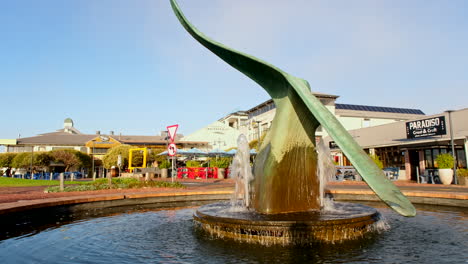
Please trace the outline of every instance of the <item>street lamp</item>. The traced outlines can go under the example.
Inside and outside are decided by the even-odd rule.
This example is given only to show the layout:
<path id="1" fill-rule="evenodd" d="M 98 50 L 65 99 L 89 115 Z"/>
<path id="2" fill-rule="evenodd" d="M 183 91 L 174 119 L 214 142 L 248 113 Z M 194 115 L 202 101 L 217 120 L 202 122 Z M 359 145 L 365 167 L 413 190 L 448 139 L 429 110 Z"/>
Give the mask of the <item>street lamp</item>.
<path id="1" fill-rule="evenodd" d="M 220 139 L 222 138 L 218 138 L 218 140 L 214 140 L 213 143 L 213 145 L 217 145 L 217 148 L 221 149 L 221 143 L 224 143 L 224 146 L 226 146 L 226 142 L 223 140 Z"/>
<path id="2" fill-rule="evenodd" d="M 454 183 L 456 186 L 457 182 L 457 178 L 456 165 L 457 159 L 456 161 L 456 156 L 454 144 L 453 133 L 453 127 L 452 122 L 451 113 L 455 111 L 452 110 L 447 110 L 446 112 L 448 113 L 450 130 L 450 137 L 451 145 L 453 160 L 454 179 Z"/>
<path id="3" fill-rule="evenodd" d="M 95 181 L 94 164 L 94 156 L 95 140 L 92 140 L 92 150 L 91 154 L 92 160 L 92 168 L 91 170 L 93 181 Z"/>
<path id="4" fill-rule="evenodd" d="M 34 150 L 34 146 L 31 146 L 31 153 L 30 168 L 30 179 L 33 179 L 33 160 Z"/>

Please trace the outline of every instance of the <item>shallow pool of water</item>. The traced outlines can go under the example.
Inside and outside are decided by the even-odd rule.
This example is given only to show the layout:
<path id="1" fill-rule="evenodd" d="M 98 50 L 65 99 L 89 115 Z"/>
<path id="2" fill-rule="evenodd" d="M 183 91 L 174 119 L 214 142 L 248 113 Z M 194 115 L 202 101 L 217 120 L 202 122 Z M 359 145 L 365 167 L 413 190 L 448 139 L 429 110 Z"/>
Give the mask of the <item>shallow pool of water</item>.
<path id="1" fill-rule="evenodd" d="M 0 241 L 0 249 L 1 263 L 306 263 L 464 263 L 468 260 L 467 247 L 468 223 L 468 213 L 463 209 L 447 207 L 418 207 L 418 215 L 413 218 L 405 218 L 386 208 L 378 209 L 386 219 L 391 228 L 386 232 L 362 240 L 333 245 L 319 245 L 303 247 L 264 246 L 244 244 L 227 240 L 212 239 L 194 230 L 192 215 L 197 207 L 152 210 L 118 213 L 97 218 L 82 219 L 68 224 L 61 223 L 49 228 Z M 381 204 L 367 204 L 379 208 Z"/>

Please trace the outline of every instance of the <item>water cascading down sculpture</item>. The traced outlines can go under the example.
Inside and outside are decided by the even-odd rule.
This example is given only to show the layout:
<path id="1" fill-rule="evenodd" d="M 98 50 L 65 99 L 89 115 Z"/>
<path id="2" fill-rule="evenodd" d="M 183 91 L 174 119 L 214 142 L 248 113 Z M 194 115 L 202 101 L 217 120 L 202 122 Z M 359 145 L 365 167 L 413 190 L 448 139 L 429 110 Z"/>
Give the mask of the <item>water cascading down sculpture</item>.
<path id="1" fill-rule="evenodd" d="M 395 211 L 404 216 L 414 216 L 416 212 L 414 207 L 393 183 L 387 179 L 383 173 L 355 141 L 335 117 L 312 93 L 307 81 L 293 76 L 268 63 L 249 55 L 232 49 L 207 37 L 190 23 L 184 16 L 175 0 L 170 0 L 173 10 L 182 25 L 192 37 L 227 63 L 241 72 L 263 87 L 273 100 L 276 106 L 276 113 L 271 126 L 260 147 L 254 166 L 254 179 L 251 184 L 253 190 L 249 204 L 250 214 L 256 214 L 257 223 L 237 215 L 221 216 L 214 206 L 199 209 L 195 215 L 195 219 L 200 222 L 203 228 L 219 236 L 226 236 L 248 241 L 266 239 L 254 236 L 283 236 L 278 243 L 306 243 L 316 241 L 334 241 L 361 236 L 377 218 L 378 212 L 367 207 L 357 210 L 355 206 L 347 206 L 348 217 L 339 216 L 340 221 L 320 215 L 321 205 L 319 191 L 320 182 L 317 173 L 317 154 L 315 146 L 315 131 L 320 124 L 333 139 L 377 196 Z M 353 222 L 348 229 L 361 231 L 347 231 L 341 235 L 331 229 L 343 229 L 349 222 Z M 357 219 L 364 216 L 361 226 L 356 226 Z M 255 231 L 254 225 L 264 226 Z M 287 232 L 278 226 L 286 226 Z M 303 238 L 308 232 L 311 238 Z M 271 238 L 272 243 L 276 243 L 275 238 Z M 294 215 L 289 222 L 289 215 Z"/>

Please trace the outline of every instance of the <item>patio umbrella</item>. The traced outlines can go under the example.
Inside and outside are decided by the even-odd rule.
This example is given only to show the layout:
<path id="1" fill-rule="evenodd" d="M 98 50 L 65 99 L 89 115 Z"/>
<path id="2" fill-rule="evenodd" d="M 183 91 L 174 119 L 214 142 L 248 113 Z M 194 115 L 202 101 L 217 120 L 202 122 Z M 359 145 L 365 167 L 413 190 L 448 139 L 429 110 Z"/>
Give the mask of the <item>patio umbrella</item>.
<path id="1" fill-rule="evenodd" d="M 183 155 L 187 154 L 187 150 L 179 149 L 177 149 L 176 155 Z M 157 155 L 168 156 L 168 151 L 166 151 L 168 150 L 164 151 Z"/>
<path id="2" fill-rule="evenodd" d="M 214 149 L 208 152 L 208 156 L 217 156 L 215 157 L 222 156 L 227 156 L 229 155 L 228 152 L 225 151 L 218 148 L 216 149 Z"/>
<path id="3" fill-rule="evenodd" d="M 227 152 L 229 154 L 227 155 L 233 156 L 237 153 L 237 149 L 232 149 Z"/>
<path id="4" fill-rule="evenodd" d="M 256 149 L 250 149 L 250 155 L 257 155 Z"/>
<path id="5" fill-rule="evenodd" d="M 192 148 L 192 149 L 187 150 L 182 153 L 181 155 L 197 157 L 198 156 L 207 156 L 208 154 L 209 153 L 200 150 L 196 148 Z"/>
<path id="6" fill-rule="evenodd" d="M 168 155 L 168 151 L 166 151 L 168 150 L 164 151 L 158 154 L 158 155 L 167 156 Z"/>

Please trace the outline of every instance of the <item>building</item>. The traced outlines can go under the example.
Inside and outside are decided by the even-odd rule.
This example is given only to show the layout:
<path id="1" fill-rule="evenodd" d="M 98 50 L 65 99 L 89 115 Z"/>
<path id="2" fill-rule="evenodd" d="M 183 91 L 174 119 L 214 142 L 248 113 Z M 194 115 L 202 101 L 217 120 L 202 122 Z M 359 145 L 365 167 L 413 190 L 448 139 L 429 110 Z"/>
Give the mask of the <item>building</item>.
<path id="1" fill-rule="evenodd" d="M 453 139 L 457 168 L 467 168 L 468 134 L 468 108 L 459 110 L 403 121 L 352 130 L 348 131 L 356 141 L 366 152 L 379 156 L 383 163 L 384 167 L 398 167 L 400 170 L 399 180 L 410 180 L 417 181 L 417 175 L 424 175 L 429 170 L 433 170 L 437 168 L 435 158 L 442 153 L 452 153 L 451 134 L 453 135 Z M 330 137 L 326 137 L 323 141 L 331 147 L 332 154 L 341 165 L 351 165 Z"/>
<path id="2" fill-rule="evenodd" d="M 48 133 L 40 134 L 36 136 L 16 139 L 6 139 L 0 140 L 0 145 L 5 146 L 7 152 L 32 152 L 48 151 L 60 149 L 74 149 L 85 153 L 90 154 L 99 159 L 106 154 L 108 150 L 112 147 L 123 144 L 131 145 L 137 148 L 147 147 L 150 148 L 166 148 L 168 141 L 166 131 L 161 132 L 161 135 L 150 136 L 128 135 L 115 135 L 113 131 L 108 134 L 101 134 L 100 130 L 93 134 L 84 134 L 74 127 L 72 119 L 68 118 L 64 120 L 64 125 L 63 129 Z M 175 140 L 176 145 L 180 148 L 185 148 L 189 149 L 194 147 L 201 148 L 206 148 L 208 142 L 194 141 L 181 141 L 183 134 L 177 134 Z"/>
<path id="3" fill-rule="evenodd" d="M 210 147 L 225 149 L 237 147 L 236 142 L 238 135 L 242 134 L 246 135 L 249 141 L 258 139 L 269 130 L 276 112 L 276 107 L 272 99 L 270 99 L 246 111 L 239 111 L 228 115 L 188 136 L 183 139 L 209 142 Z M 349 130 L 386 124 L 423 117 L 424 113 L 418 109 L 413 109 L 345 104 L 340 104 L 336 103 L 338 96 L 334 95 L 319 93 L 313 93 L 337 118 L 346 129 Z M 319 126 L 316 132 L 316 142 L 329 134 Z M 218 129 L 217 133 L 213 132 Z M 220 142 L 222 144 L 215 144 Z"/>

